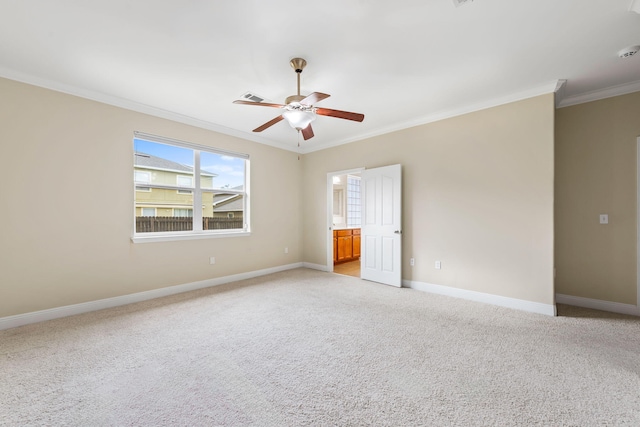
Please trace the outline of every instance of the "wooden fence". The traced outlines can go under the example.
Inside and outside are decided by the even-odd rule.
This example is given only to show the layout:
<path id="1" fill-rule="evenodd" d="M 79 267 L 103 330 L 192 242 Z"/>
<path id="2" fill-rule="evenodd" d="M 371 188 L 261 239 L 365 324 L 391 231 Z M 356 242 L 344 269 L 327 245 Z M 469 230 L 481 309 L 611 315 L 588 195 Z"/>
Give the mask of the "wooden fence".
<path id="1" fill-rule="evenodd" d="M 184 231 L 192 231 L 193 223 L 193 218 L 189 217 L 146 217 L 136 217 L 136 232 L 140 233 L 149 232 Z M 223 218 L 203 217 L 203 230 L 243 229 L 243 219 L 231 218 Z"/>

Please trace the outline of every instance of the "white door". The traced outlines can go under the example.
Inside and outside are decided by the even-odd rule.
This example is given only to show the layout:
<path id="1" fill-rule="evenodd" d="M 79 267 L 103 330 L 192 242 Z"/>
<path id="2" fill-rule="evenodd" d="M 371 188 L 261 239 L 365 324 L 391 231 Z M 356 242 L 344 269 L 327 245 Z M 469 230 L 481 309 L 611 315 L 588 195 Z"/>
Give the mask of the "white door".
<path id="1" fill-rule="evenodd" d="M 401 214 L 401 165 L 393 165 L 384 167 L 364 170 L 361 175 L 362 201 L 361 258 L 361 278 L 394 286 L 401 287 L 401 247 L 402 243 Z"/>

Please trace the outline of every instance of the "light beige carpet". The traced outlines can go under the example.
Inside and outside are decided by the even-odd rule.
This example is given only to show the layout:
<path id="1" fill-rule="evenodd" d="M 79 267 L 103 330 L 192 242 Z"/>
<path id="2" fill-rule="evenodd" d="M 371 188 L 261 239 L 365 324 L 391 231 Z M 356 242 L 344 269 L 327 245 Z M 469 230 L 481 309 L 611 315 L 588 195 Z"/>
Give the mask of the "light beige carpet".
<path id="1" fill-rule="evenodd" d="M 640 426 L 640 318 L 560 306 L 560 317 L 554 318 L 367 282 L 351 277 L 300 269 L 218 287 L 0 332 L 0 425 L 5 426 L 308 426 L 581 426 Z"/>

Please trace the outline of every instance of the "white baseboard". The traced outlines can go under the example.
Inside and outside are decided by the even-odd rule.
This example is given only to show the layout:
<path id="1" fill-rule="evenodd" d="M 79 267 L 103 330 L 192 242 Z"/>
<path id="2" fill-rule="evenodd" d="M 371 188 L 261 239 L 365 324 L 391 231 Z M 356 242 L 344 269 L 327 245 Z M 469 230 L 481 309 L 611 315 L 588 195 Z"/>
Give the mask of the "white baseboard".
<path id="1" fill-rule="evenodd" d="M 431 293 L 454 297 L 488 304 L 530 312 L 552 316 L 557 316 L 555 304 L 546 304 L 529 301 L 490 294 L 433 284 L 422 282 L 403 280 L 402 285 L 409 288 Z"/>
<path id="2" fill-rule="evenodd" d="M 292 269 L 304 267 L 302 262 L 253 271 L 195 282 L 126 295 L 60 307 L 0 318 L 0 330 L 12 328 L 35 323 L 103 309 L 115 307 L 195 290 L 252 278 Z"/>
<path id="3" fill-rule="evenodd" d="M 326 265 L 322 265 L 305 262 L 303 264 L 304 269 L 305 268 L 307 268 L 321 271 L 328 272 L 329 270 L 327 266 Z"/>
<path id="4" fill-rule="evenodd" d="M 640 307 L 633 305 L 613 302 L 573 296 L 560 294 L 556 294 L 556 303 L 569 305 L 605 311 L 636 316 L 640 316 Z"/>

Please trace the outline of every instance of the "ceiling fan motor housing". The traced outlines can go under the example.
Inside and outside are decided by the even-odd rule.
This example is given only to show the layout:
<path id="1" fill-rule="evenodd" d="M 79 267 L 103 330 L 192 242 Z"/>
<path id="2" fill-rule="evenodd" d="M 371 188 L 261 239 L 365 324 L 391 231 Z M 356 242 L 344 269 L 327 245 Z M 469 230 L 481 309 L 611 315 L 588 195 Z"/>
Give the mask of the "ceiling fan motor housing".
<path id="1" fill-rule="evenodd" d="M 285 101 L 285 104 L 290 104 L 293 102 L 299 102 L 306 97 L 302 95 L 292 95 L 288 97 L 287 97 Z"/>
<path id="2" fill-rule="evenodd" d="M 295 70 L 296 73 L 301 73 L 307 64 L 305 59 L 300 58 L 292 58 L 290 62 L 291 67 Z"/>

